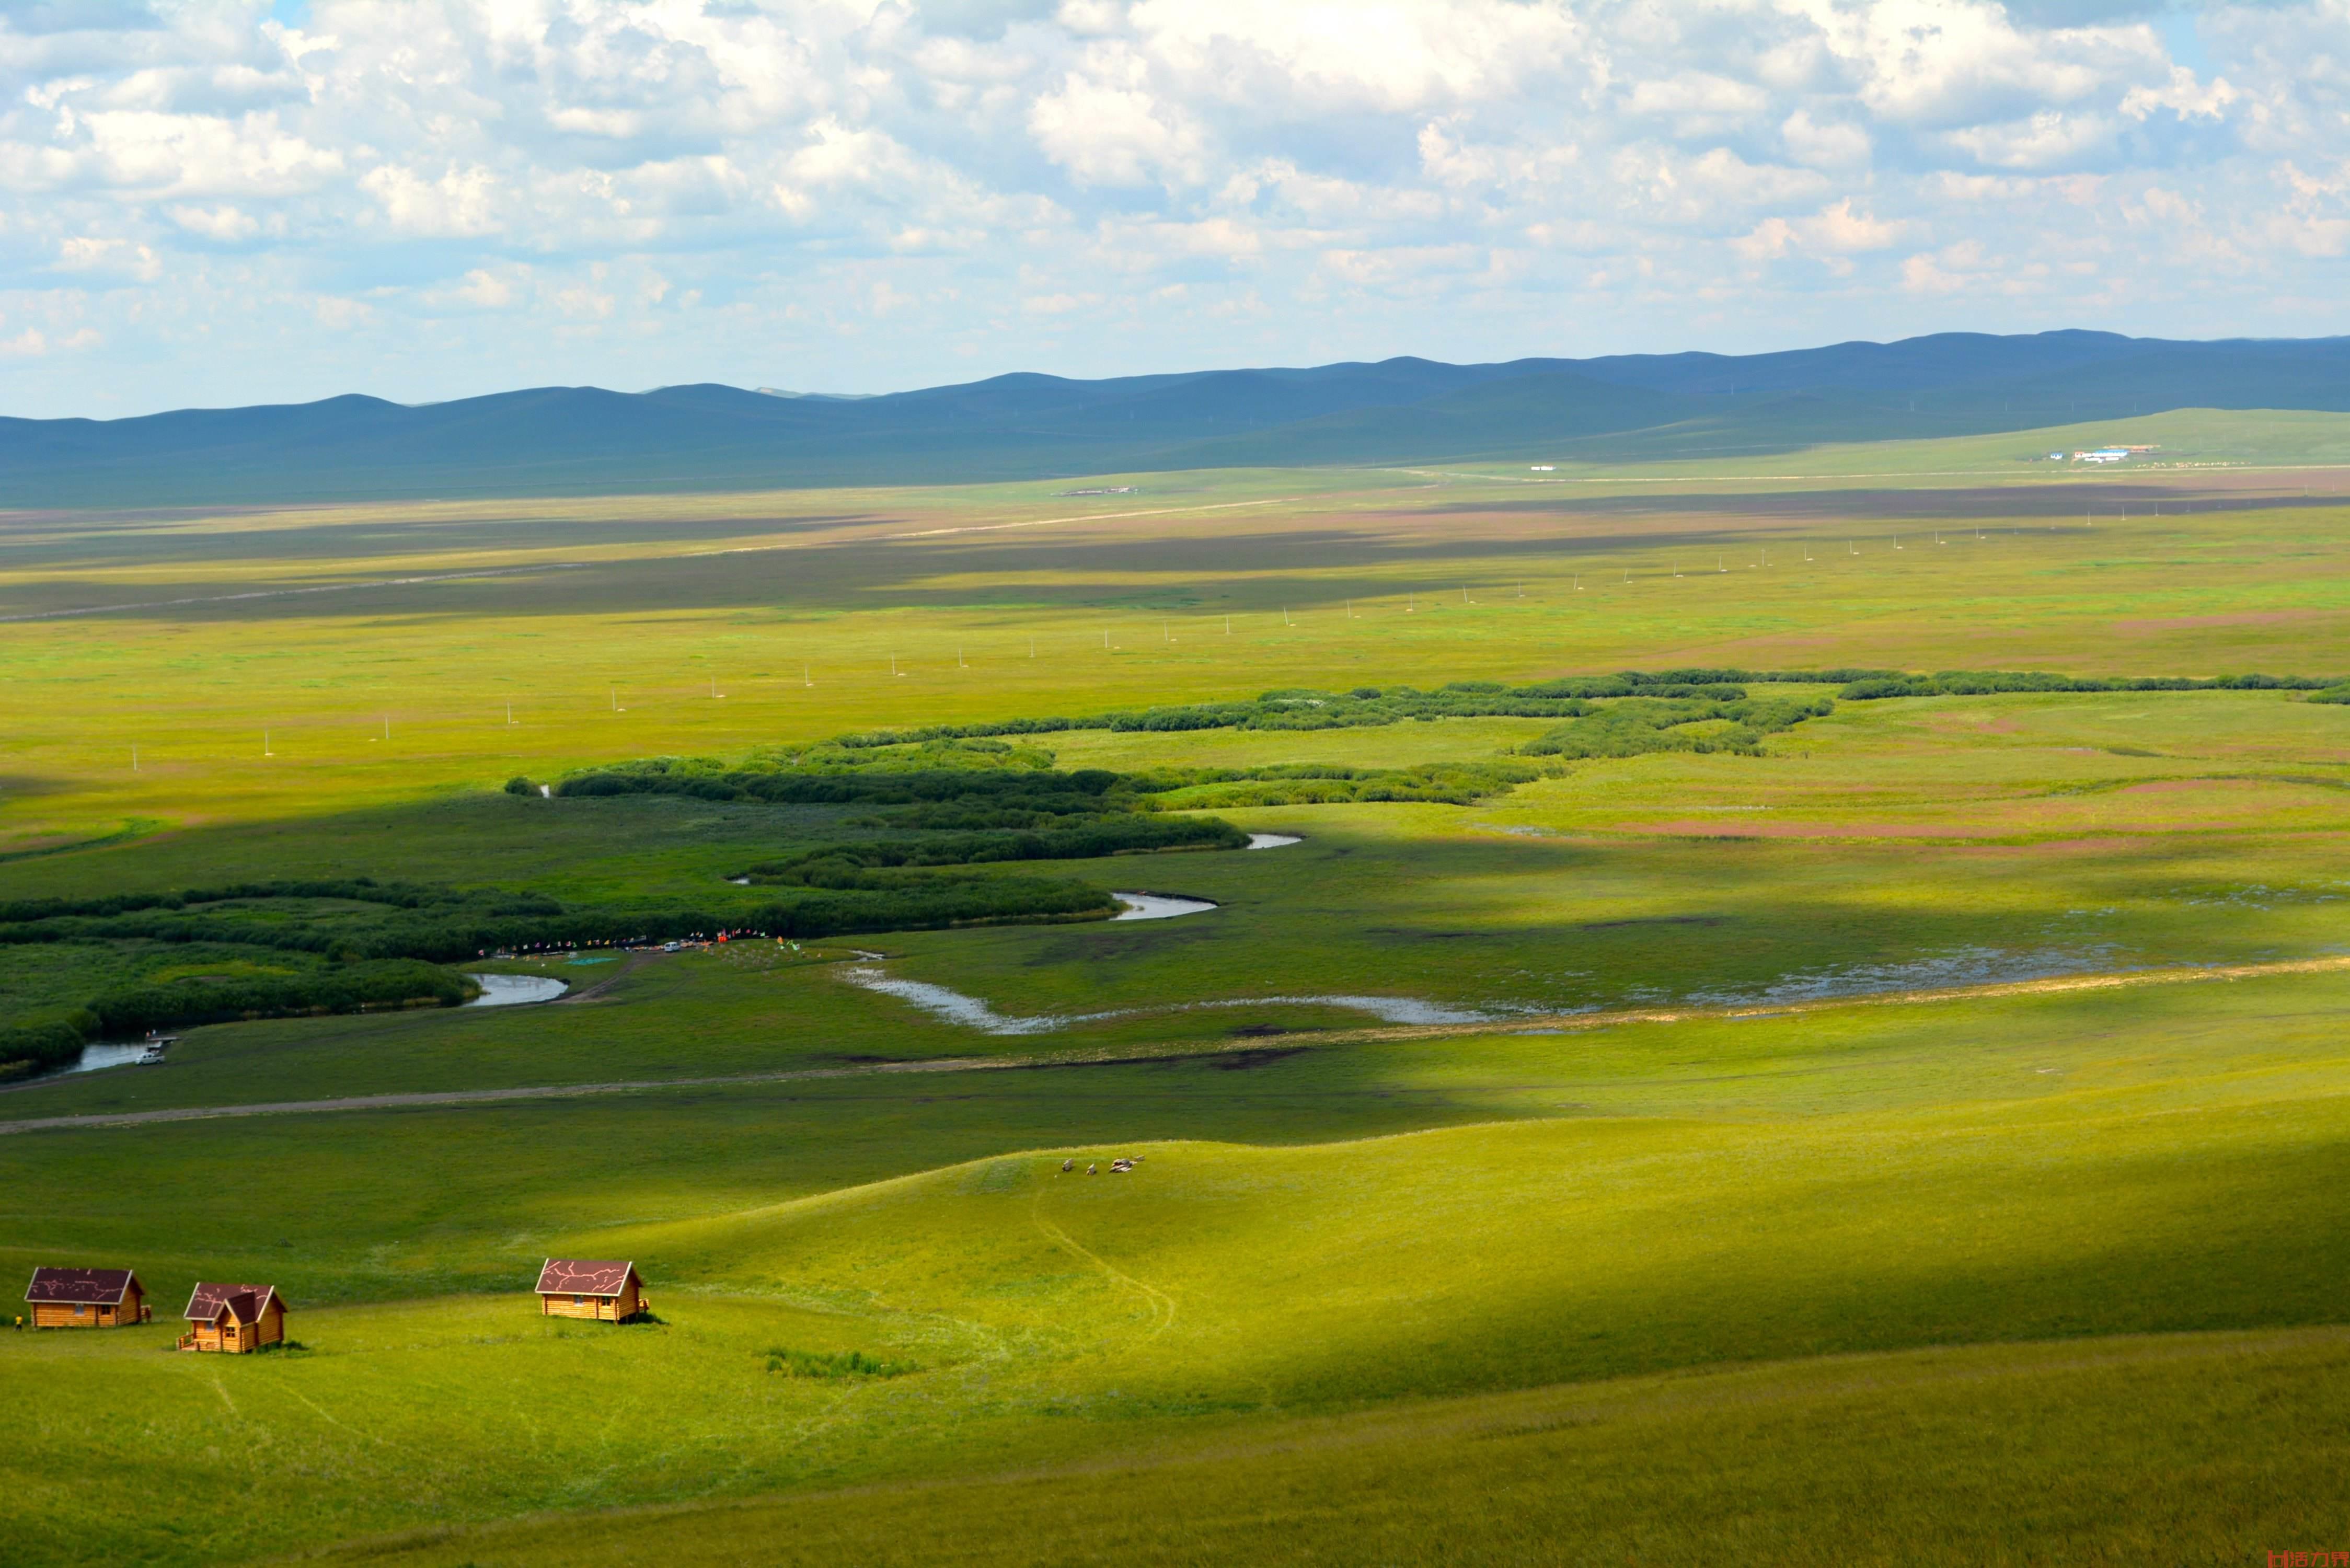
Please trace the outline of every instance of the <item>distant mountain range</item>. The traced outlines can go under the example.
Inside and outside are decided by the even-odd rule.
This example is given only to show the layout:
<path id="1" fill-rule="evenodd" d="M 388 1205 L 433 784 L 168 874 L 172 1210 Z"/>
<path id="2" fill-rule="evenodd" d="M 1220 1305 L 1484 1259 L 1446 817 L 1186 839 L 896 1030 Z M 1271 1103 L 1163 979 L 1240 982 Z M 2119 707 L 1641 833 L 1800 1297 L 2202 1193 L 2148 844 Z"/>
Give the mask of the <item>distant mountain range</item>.
<path id="1" fill-rule="evenodd" d="M 698 383 L 631 395 L 588 388 L 541 388 L 412 408 L 356 394 L 305 404 L 182 411 L 109 421 L 0 419 L 0 506 L 211 504 L 325 500 L 614 493 L 1047 478 L 1208 467 L 1564 459 L 1646 460 L 1785 451 L 1820 442 L 1996 432 L 2193 407 L 2350 410 L 2350 338 L 2190 342 L 2064 330 L 2028 336 L 1944 335 L 1750 356 L 1683 353 L 1459 366 L 1419 359 L 1075 380 L 1032 373 L 870 398 L 821 397 Z"/>

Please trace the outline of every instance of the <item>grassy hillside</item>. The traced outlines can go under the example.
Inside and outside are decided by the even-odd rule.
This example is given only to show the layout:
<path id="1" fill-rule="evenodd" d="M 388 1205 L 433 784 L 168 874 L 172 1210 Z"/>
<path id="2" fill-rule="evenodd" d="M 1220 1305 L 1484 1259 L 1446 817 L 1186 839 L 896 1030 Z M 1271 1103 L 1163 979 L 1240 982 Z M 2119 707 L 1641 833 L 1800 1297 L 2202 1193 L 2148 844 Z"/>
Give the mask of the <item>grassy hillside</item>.
<path id="1" fill-rule="evenodd" d="M 296 1293 L 298 1352 L 234 1363 L 153 1354 L 164 1328 L 11 1343 L 5 1376 L 32 1423 L 9 1457 L 14 1537 L 46 1562 L 106 1549 L 213 1559 L 345 1534 L 567 1508 L 737 1496 L 783 1486 L 978 1472 L 1167 1442 L 1283 1443 L 1253 1422 L 1387 1401 L 1859 1351 L 2088 1336 L 2085 1353 L 1990 1358 L 1995 1384 L 2033 1366 L 2144 1362 L 2145 1402 L 2105 1416 L 2117 1452 L 2223 1457 L 2168 1417 L 2215 1394 L 2158 1352 L 2097 1349 L 2095 1336 L 2334 1322 L 2330 1218 L 2350 1149 L 2341 1112 L 2340 979 L 2269 981 L 2161 999 L 2145 991 L 1773 1023 L 1639 1026 L 1578 1048 L 1540 1039 L 1449 1049 L 1351 1046 L 1243 1071 L 1091 1068 L 1076 1085 L 960 1084 L 1006 1137 L 1047 1097 L 1125 1136 L 922 1168 L 956 1134 L 922 1106 L 932 1087 L 868 1081 L 845 1106 L 882 1096 L 917 1134 L 878 1154 L 910 1174 L 843 1183 L 840 1137 L 792 1137 L 793 1116 L 827 1127 L 823 1088 L 806 1112 L 703 1096 L 513 1116 L 464 1110 L 20 1136 L 1 1146 L 26 1225 L 135 1256 L 168 1304 L 197 1263 L 268 1273 Z M 515 1291 L 546 1252 L 633 1257 L 651 1282 L 660 1324 L 618 1329 L 546 1322 Z M 1479 1088 L 1515 1100 L 1519 1118 L 1349 1142 L 1291 1143 L 1341 1129 L 1358 1099 Z M 265 1193 L 205 1206 L 203 1245 L 133 1189 L 173 1191 L 231 1152 L 305 1175 L 304 1210 Z M 148 1459 L 192 1478 L 166 1536 L 131 1499 L 136 1475 L 96 1462 L 126 1425 Z M 895 1377 L 811 1379 L 768 1369 L 775 1348 L 864 1354 L 920 1368 Z M 2149 1499 L 2213 1530 L 2256 1500 L 2157 1491 Z M 1831 1492 L 1868 1472 L 1850 1449 L 1792 1449 Z M 2317 1529 L 2330 1492 L 2267 1493 L 2266 1520 Z M 2073 1468 L 2054 1445 L 2009 1455 L 2001 1486 Z M 2257 1398 L 2276 1347 L 2236 1359 L 2220 1400 Z M 321 1263 L 335 1268 L 377 1304 L 317 1306 Z M 494 1286 L 504 1293 L 382 1303 L 387 1284 Z M 1168 1139 L 1182 1119 L 1258 1130 L 1255 1143 Z M 120 1190 L 66 1196 L 86 1158 L 123 1174 Z M 613 1152 L 583 1184 L 558 1152 L 585 1143 Z M 220 1445 L 223 1403 L 271 1445 Z M 1632 1409 L 1665 1392 L 1592 1390 L 1571 1397 Z M 1145 1157 L 1132 1175 L 1083 1174 L 1119 1152 Z M 1804 1373 L 1754 1398 L 1803 1405 Z M 760 1186 L 810 1194 L 743 1205 Z"/>
<path id="2" fill-rule="evenodd" d="M 368 1562 L 487 1564 L 539 1561 L 727 1563 L 1178 1563 L 1243 1561 L 1605 1563 L 1734 1553 L 1743 1563 L 1809 1564 L 1829 1552 L 1853 1561 L 1966 1564 L 1988 1562 L 2237 1563 L 2246 1542 L 2324 1540 L 2324 1510 L 2340 1508 L 2340 1443 L 2320 1437 L 2345 1376 L 2335 1330 L 1911 1353 L 1431 1403 L 1369 1415 L 1271 1425 L 1191 1448 L 1121 1444 L 1081 1462 L 970 1481 L 875 1486 L 764 1503 L 656 1507 L 612 1516 L 482 1530 L 421 1532 L 337 1554 Z"/>

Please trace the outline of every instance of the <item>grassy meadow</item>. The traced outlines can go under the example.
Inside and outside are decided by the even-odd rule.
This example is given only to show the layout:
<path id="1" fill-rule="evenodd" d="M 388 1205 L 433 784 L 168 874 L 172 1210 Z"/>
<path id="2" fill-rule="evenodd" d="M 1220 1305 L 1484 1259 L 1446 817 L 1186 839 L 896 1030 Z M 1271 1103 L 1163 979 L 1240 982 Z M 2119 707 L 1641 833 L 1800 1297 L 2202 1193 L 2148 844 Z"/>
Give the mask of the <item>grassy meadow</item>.
<path id="1" fill-rule="evenodd" d="M 2062 431 L 1986 450 L 1866 450 L 1889 479 L 1721 477 L 1699 464 L 1669 484 L 1596 474 L 1570 485 L 1482 475 L 1314 470 L 1132 476 L 1135 496 L 1056 497 L 1051 485 L 131 515 L 18 514 L 0 542 L 0 648 L 13 718 L 1 855 L 224 822 L 275 822 L 494 784 L 515 773 L 662 753 L 723 753 L 871 726 L 1137 705 L 1295 687 L 1445 680 L 1679 664 L 2063 669 L 2078 673 L 2350 672 L 2350 647 L 2331 616 L 2343 501 L 2332 469 L 2176 468 L 2075 474 L 2013 459 Z"/>
<path id="2" fill-rule="evenodd" d="M 140 1167 L 170 1189 L 237 1162 L 304 1172 L 305 1206 L 260 1190 L 209 1201 L 197 1229 L 135 1190 L 78 1191 L 55 1139 L 120 1140 L 91 1130 L 12 1138 L 10 1192 L 39 1198 L 8 1228 L 138 1258 L 166 1298 L 198 1270 L 267 1274 L 296 1297 L 297 1353 L 230 1363 L 156 1355 L 169 1330 L 39 1336 L 11 1345 L 10 1377 L 36 1417 L 9 1489 L 31 1538 L 157 1553 L 166 1542 L 122 1495 L 56 1480 L 97 1471 L 122 1426 L 172 1472 L 209 1478 L 173 1506 L 175 1549 L 202 1558 L 562 1507 L 721 1499 L 763 1490 L 1057 1464 L 1202 1429 L 1254 1442 L 1253 1423 L 1378 1405 L 1752 1362 L 1965 1345 L 2321 1325 L 2336 1320 L 2338 1190 L 2346 1173 L 2338 1011 L 2346 977 L 1621 1028 L 1577 1034 L 1337 1046 L 1282 1055 L 974 1075 L 949 1085 L 870 1078 L 614 1100 L 172 1124 L 140 1133 Z M 546 1322 L 517 1291 L 546 1252 L 632 1256 L 653 1282 L 659 1325 L 615 1330 Z M 857 1349 L 921 1371 L 844 1385 L 768 1373 L 766 1351 Z M 228 1414 L 304 1457 L 218 1442 Z M 1132 1176 L 1083 1175 L 1115 1152 L 1145 1157 Z M 583 1146 L 611 1152 L 583 1184 L 569 1158 Z"/>
<path id="3" fill-rule="evenodd" d="M 1217 810 L 1293 846 L 1052 863 L 1095 887 L 1211 900 L 1178 919 L 997 926 L 488 963 L 598 989 L 558 1004 L 260 1020 L 190 1030 L 163 1067 L 61 1075 L 0 1087 L 0 1262 L 135 1265 L 157 1304 L 149 1328 L 0 1337 L 0 1529 L 11 1563 L 199 1563 L 317 1552 L 404 1562 L 1608 1562 L 1736 1554 L 1757 1562 L 2239 1562 L 2342 1542 L 2348 968 L 2350 708 L 2274 690 L 1850 699 L 1739 753 L 1592 757 L 1467 805 L 1366 802 Z M 0 899 L 88 898 L 247 881 L 369 877 L 589 899 L 747 898 L 723 878 L 841 823 L 837 809 L 673 795 L 537 798 L 498 786 L 658 754 L 735 758 L 853 732 L 1323 690 L 1705 666 L 2350 675 L 2333 416 L 2175 415 L 2073 431 L 1549 474 L 1280 470 L 1134 476 L 1135 495 L 1063 497 L 1049 486 L 7 518 L 1 525 Z M 1463 717 L 1347 730 L 1074 731 L 1026 738 L 1064 771 L 1494 763 L 1553 721 Z M 106 974 L 234 978 L 248 951 L 72 941 L 0 947 L 0 1008 L 61 1007 Z M 163 1355 L 195 1279 L 276 1282 L 299 1346 L 251 1358 Z M 655 1317 L 623 1328 L 541 1319 L 526 1289 L 546 1255 L 633 1258 Z M 2161 441 L 2164 464 L 2079 476 L 2017 454 L 2123 438 Z"/>

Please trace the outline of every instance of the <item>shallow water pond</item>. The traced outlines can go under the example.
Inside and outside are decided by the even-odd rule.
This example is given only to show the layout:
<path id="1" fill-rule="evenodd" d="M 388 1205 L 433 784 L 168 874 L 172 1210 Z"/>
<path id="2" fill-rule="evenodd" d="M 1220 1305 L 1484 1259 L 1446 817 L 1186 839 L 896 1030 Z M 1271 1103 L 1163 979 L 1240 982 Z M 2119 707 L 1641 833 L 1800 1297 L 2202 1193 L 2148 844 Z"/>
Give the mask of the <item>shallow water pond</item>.
<path id="1" fill-rule="evenodd" d="M 96 1044 L 85 1045 L 76 1062 L 60 1069 L 62 1073 L 78 1073 L 93 1071 L 138 1063 L 150 1047 L 148 1042 L 128 1044 Z"/>
<path id="2" fill-rule="evenodd" d="M 1114 892 L 1113 896 L 1126 908 L 1118 914 L 1111 918 L 1115 920 L 1133 920 L 1166 919 L 1211 910 L 1218 907 L 1211 901 L 1170 896 L 1137 892 Z"/>
<path id="3" fill-rule="evenodd" d="M 570 988 L 567 981 L 551 977 L 486 973 L 468 976 L 482 986 L 482 995 L 464 1005 L 474 1007 L 524 1004 L 553 1001 Z"/>

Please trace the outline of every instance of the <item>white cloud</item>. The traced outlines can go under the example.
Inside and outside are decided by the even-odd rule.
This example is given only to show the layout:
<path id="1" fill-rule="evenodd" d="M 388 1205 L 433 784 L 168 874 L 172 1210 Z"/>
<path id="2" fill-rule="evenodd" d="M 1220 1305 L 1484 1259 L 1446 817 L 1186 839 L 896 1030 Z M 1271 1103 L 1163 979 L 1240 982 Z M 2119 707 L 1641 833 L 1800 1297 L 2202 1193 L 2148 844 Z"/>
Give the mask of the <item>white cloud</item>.
<path id="1" fill-rule="evenodd" d="M 1986 166 L 2026 170 L 2059 168 L 2103 151 L 2112 140 L 2115 126 L 2099 117 L 2069 115 L 2057 110 L 2044 110 L 2021 120 L 1966 128 L 1950 132 L 1946 140 Z"/>
<path id="2" fill-rule="evenodd" d="M 261 224 L 255 217 L 232 205 L 224 204 L 212 208 L 178 204 L 169 210 L 173 222 L 189 233 L 224 243 L 234 243 L 251 238 L 260 232 Z"/>
<path id="3" fill-rule="evenodd" d="M 478 268 L 468 272 L 461 285 L 449 292 L 452 299 L 486 310 L 502 309 L 515 303 L 519 295 L 519 280 L 497 275 L 487 270 Z"/>
<path id="4" fill-rule="evenodd" d="M 1892 246 L 1902 236 L 1906 224 L 1880 220 L 1866 211 L 1857 210 L 1849 196 L 1810 215 L 1794 219 L 1774 216 L 1762 220 L 1751 232 L 1731 242 L 1733 252 L 1749 263 L 1762 263 L 1793 254 L 1804 254 L 1827 263 L 1839 275 L 1848 269 L 1850 257 Z"/>
<path id="5" fill-rule="evenodd" d="M 1022 302 L 1022 309 L 1029 315 L 1049 317 L 1064 315 L 1097 306 L 1102 303 L 1102 296 L 1096 295 L 1080 296 L 1065 293 L 1028 297 Z"/>
<path id="6" fill-rule="evenodd" d="M 477 236 L 494 233 L 503 226 L 496 178 L 486 168 L 451 169 L 429 180 L 407 168 L 386 166 L 370 171 L 358 181 L 360 188 L 375 198 L 394 231 L 421 236 Z"/>
<path id="7" fill-rule="evenodd" d="M 373 323 L 377 317 L 375 310 L 365 301 L 337 296 L 319 296 L 311 300 L 310 305 L 315 318 L 321 327 L 335 331 L 346 331 Z"/>
<path id="8" fill-rule="evenodd" d="M 2158 109 L 2168 109 L 2181 120 L 2198 118 L 2218 120 L 2240 96 L 2225 78 L 2216 78 L 2208 84 L 2200 82 L 2188 67 L 2173 66 L 2167 82 L 2159 88 L 2134 86 L 2123 96 L 2120 106 L 2124 113 L 2143 121 Z"/>
<path id="9" fill-rule="evenodd" d="M 1637 82 L 1627 97 L 1631 114 L 1670 121 L 1675 134 L 1686 139 L 1724 135 L 1764 115 L 1771 105 L 1771 95 L 1758 85 L 1703 72 L 1684 72 L 1666 79 Z"/>
<path id="10" fill-rule="evenodd" d="M 1991 0 L 1876 0 L 1872 4 L 1838 5 L 1830 0 L 1798 0 L 1827 47 L 1857 83 L 1857 102 L 1879 119 L 1907 127 L 1951 130 L 1988 120 L 2003 120 L 2039 108 L 2062 108 L 2092 100 L 2133 67 L 2142 69 L 2160 61 L 2150 33 L 2143 27 L 2025 29 L 2006 7 Z"/>
<path id="11" fill-rule="evenodd" d="M 1132 35 L 1152 66 L 1195 99 L 1212 99 L 1273 119 L 1335 113 L 1410 114 L 1505 98 L 1570 66 L 1584 26 L 1565 5 L 1480 0 L 1141 0 L 1127 13 Z"/>
<path id="12" fill-rule="evenodd" d="M 1873 151 L 1873 141 L 1867 131 L 1854 123 L 1819 122 L 1807 109 L 1798 109 L 1781 124 L 1781 135 L 1789 154 L 1796 162 L 1825 169 L 1843 169 L 1867 163 Z"/>
<path id="13" fill-rule="evenodd" d="M 112 274 L 141 281 L 151 281 L 161 275 L 162 262 L 150 247 L 121 239 L 92 236 L 72 236 L 60 243 L 55 265 L 64 272 Z"/>
<path id="14" fill-rule="evenodd" d="M 275 113 L 256 113 L 238 119 L 146 109 L 100 109 L 81 116 L 67 112 L 48 145 L 8 144 L 5 150 L 38 164 L 35 188 L 91 187 L 154 197 L 285 197 L 318 191 L 345 169 L 342 155 L 283 128 Z"/>
<path id="15" fill-rule="evenodd" d="M 2130 16 L 2058 26 L 1992 0 L 311 0 L 299 28 L 269 20 L 253 0 L 175 0 L 132 26 L 101 7 L 79 31 L 35 35 L 0 19 L 0 300 L 16 368 L 0 373 L 11 412 L 55 412 L 119 397 L 211 403 L 361 388 L 417 399 L 554 379 L 629 385 L 713 379 L 871 389 L 1022 365 L 1087 373 L 1408 351 L 1464 357 L 1687 345 L 1697 300 L 1726 348 L 1962 326 L 2094 325 L 2174 331 L 2350 331 L 2338 258 L 2350 253 L 2350 181 L 2340 149 L 2350 92 L 2350 0 L 2207 5 L 2196 18 L 2201 58 L 2171 59 L 2161 29 Z M 336 328 L 307 350 L 287 320 Z"/>
<path id="16" fill-rule="evenodd" d="M 1145 75 L 1128 56 L 1112 63 L 1124 82 L 1073 74 L 1055 90 L 1039 99 L 1029 112 L 1028 124 L 1045 155 L 1066 170 L 1080 186 L 1137 186 L 1157 179 L 1170 184 L 1195 184 L 1204 177 L 1204 136 L 1196 123 L 1181 109 L 1161 103 L 1139 84 Z"/>

